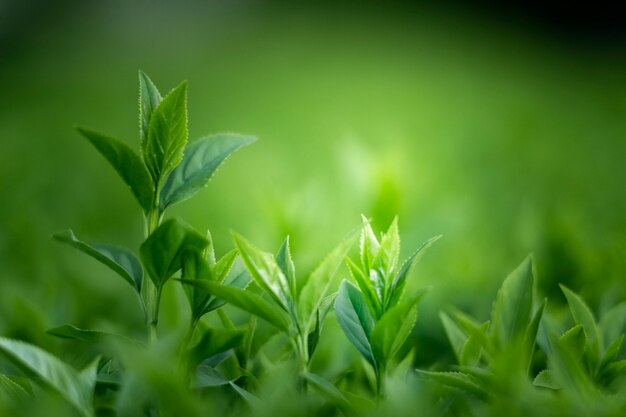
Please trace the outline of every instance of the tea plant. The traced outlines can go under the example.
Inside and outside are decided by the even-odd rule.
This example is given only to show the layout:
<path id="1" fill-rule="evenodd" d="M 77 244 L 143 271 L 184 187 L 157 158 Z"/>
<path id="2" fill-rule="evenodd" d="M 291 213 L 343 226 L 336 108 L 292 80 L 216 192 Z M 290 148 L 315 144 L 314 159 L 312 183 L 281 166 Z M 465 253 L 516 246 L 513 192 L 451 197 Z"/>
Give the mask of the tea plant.
<path id="1" fill-rule="evenodd" d="M 357 287 L 347 280 L 342 281 L 335 303 L 335 310 L 339 323 L 348 338 L 375 371 L 375 390 L 377 397 L 384 396 L 386 373 L 391 361 L 396 355 L 413 329 L 417 315 L 416 305 L 424 294 L 424 290 L 409 295 L 403 298 L 407 275 L 412 265 L 418 258 L 439 236 L 430 239 L 419 248 L 398 268 L 398 261 L 400 250 L 400 242 L 397 219 L 394 219 L 387 232 L 378 241 L 368 221 L 364 217 L 364 224 L 360 238 L 360 266 L 346 257 L 346 262 Z"/>

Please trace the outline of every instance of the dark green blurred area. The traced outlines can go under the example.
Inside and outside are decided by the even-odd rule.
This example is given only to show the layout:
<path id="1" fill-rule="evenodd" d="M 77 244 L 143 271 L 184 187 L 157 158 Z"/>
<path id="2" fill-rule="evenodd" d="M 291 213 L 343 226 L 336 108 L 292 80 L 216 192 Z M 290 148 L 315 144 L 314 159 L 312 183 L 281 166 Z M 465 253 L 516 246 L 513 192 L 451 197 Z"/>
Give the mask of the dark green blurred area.
<path id="1" fill-rule="evenodd" d="M 405 5 L 300 7 L 256 2 L 171 3 L 110 1 L 106 2 L 67 2 L 36 12 L 14 1 L 3 5 L 0 58 L 0 334 L 48 344 L 45 329 L 66 322 L 89 328 L 141 327 L 142 318 L 126 285 L 101 266 L 51 241 L 51 234 L 71 226 L 84 239 L 122 244 L 137 250 L 144 234 L 140 208 L 105 161 L 71 128 L 78 123 L 138 144 L 137 69 L 144 69 L 164 92 L 188 78 L 190 139 L 223 130 L 254 134 L 261 140 L 231 157 L 200 196 L 171 210 L 201 231 L 210 227 L 220 253 L 232 248 L 228 230 L 235 229 L 268 250 L 276 250 L 285 235 L 290 233 L 295 260 L 301 272 L 308 270 L 367 214 L 380 230 L 398 213 L 405 257 L 425 239 L 440 233 L 445 235 L 412 273 L 412 287 L 433 285 L 418 322 L 419 332 L 445 343 L 435 312 L 452 304 L 485 319 L 500 281 L 531 251 L 536 255 L 540 296 L 548 295 L 555 306 L 561 301 L 558 282 L 579 291 L 599 313 L 626 296 L 626 56 L 622 42 L 584 42 L 549 36 L 540 31 L 467 12 Z"/>

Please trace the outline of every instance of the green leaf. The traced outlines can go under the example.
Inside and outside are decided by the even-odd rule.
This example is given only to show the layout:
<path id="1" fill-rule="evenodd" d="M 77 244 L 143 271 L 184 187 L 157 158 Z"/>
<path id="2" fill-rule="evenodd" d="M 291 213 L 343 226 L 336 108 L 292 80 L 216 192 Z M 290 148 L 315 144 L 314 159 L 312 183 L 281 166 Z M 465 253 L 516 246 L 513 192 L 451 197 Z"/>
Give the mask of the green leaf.
<path id="1" fill-rule="evenodd" d="M 314 389 L 315 389 L 332 403 L 336 405 L 345 412 L 348 412 L 352 411 L 352 406 L 349 401 L 340 390 L 335 387 L 331 382 L 320 376 L 309 372 L 305 372 L 301 376 L 308 381 Z"/>
<path id="2" fill-rule="evenodd" d="M 299 316 L 306 332 L 310 329 L 315 319 L 315 313 L 320 306 L 334 281 L 335 276 L 345 256 L 358 237 L 357 232 L 353 231 L 346 236 L 320 263 L 313 271 L 304 285 L 299 296 Z"/>
<path id="3" fill-rule="evenodd" d="M 32 394 L 27 391 L 23 387 L 8 376 L 0 373 L 0 406 L 6 403 L 18 403 L 29 398 Z"/>
<path id="4" fill-rule="evenodd" d="M 370 268 L 378 270 L 380 268 L 385 271 L 385 278 L 388 279 L 397 266 L 400 250 L 400 241 L 397 217 L 395 217 L 392 222 L 387 231 L 380 240 L 380 246 L 370 266 Z"/>
<path id="5" fill-rule="evenodd" d="M 34 376 L 44 386 L 55 391 L 71 404 L 85 417 L 92 417 L 93 413 L 92 401 L 96 378 L 96 367 L 98 359 L 82 372 L 78 371 L 51 354 L 35 346 L 19 341 L 0 337 L 0 352 L 15 364 L 29 374 Z"/>
<path id="6" fill-rule="evenodd" d="M 439 315 L 445 331 L 456 357 L 458 362 L 461 363 L 461 354 L 466 341 L 468 338 L 467 334 L 451 319 L 449 315 L 444 312 L 440 312 Z"/>
<path id="7" fill-rule="evenodd" d="M 562 387 L 580 395 L 586 396 L 594 391 L 592 384 L 581 364 L 579 357 L 581 348 L 579 344 L 574 347 L 576 336 L 580 331 L 573 327 L 571 336 L 560 338 L 550 332 L 548 335 L 549 348 L 548 357 L 548 363 L 554 375 L 554 383 L 558 386 Z"/>
<path id="8" fill-rule="evenodd" d="M 248 271 L 244 268 L 240 271 L 229 274 L 223 282 L 224 285 L 234 287 L 234 288 L 245 289 L 251 281 L 252 279 Z M 225 301 L 220 298 L 212 297 L 205 309 L 204 312 L 205 313 L 216 310 L 225 304 Z"/>
<path id="9" fill-rule="evenodd" d="M 345 260 L 351 275 L 360 289 L 371 313 L 377 320 L 383 313 L 381 302 L 376 292 L 376 290 L 369 279 L 363 272 L 350 258 L 346 257 Z"/>
<path id="10" fill-rule="evenodd" d="M 479 399 L 484 400 L 489 397 L 489 393 L 480 386 L 475 379 L 470 376 L 460 372 L 437 372 L 418 370 L 418 372 L 429 379 L 438 383 L 461 391 Z"/>
<path id="11" fill-rule="evenodd" d="M 213 267 L 213 275 L 216 281 L 223 282 L 226 278 L 231 270 L 233 264 L 238 254 L 238 249 L 232 249 L 221 257 L 215 264 Z"/>
<path id="12" fill-rule="evenodd" d="M 408 273 L 412 265 L 416 263 L 423 255 L 428 248 L 435 242 L 443 236 L 439 235 L 429 239 L 420 246 L 404 263 L 394 278 L 387 292 L 387 299 L 385 303 L 385 309 L 398 303 L 402 295 Z"/>
<path id="13" fill-rule="evenodd" d="M 117 139 L 104 135 L 83 127 L 75 127 L 107 160 L 117 172 L 128 186 L 145 213 L 151 210 L 153 202 L 154 185 L 149 173 L 140 157 L 125 143 Z"/>
<path id="14" fill-rule="evenodd" d="M 148 134 L 150 121 L 152 114 L 161 101 L 161 96 L 157 88 L 149 77 L 141 70 L 139 72 L 139 82 L 140 86 L 139 91 L 140 132 L 140 138 L 142 155 L 144 155 L 144 148 Z"/>
<path id="15" fill-rule="evenodd" d="M 182 263 L 182 273 L 181 275 L 184 280 L 214 280 L 209 263 L 204 257 L 202 253 L 196 250 L 188 250 L 183 254 Z M 212 296 L 207 292 L 193 285 L 183 284 L 184 289 L 191 308 L 192 318 L 196 320 L 200 318 L 204 311 Z"/>
<path id="16" fill-rule="evenodd" d="M 396 305 L 391 307 L 380 319 L 375 325 L 372 331 L 370 339 L 373 353 L 379 363 L 386 364 L 395 356 L 406 340 L 414 326 L 417 316 L 416 304 L 425 294 L 426 290 L 422 290 L 417 293 L 410 296 L 405 300 Z"/>
<path id="17" fill-rule="evenodd" d="M 235 348 L 242 344 L 246 333 L 246 329 L 224 329 L 207 327 L 198 342 L 189 350 L 189 358 L 191 366 L 194 367 L 205 359 L 215 355 Z"/>
<path id="18" fill-rule="evenodd" d="M 157 184 L 164 180 L 168 175 L 183 160 L 183 153 L 188 140 L 187 119 L 187 82 L 184 81 L 167 95 L 154 110 L 150 119 L 147 139 L 143 150 L 143 158 L 153 180 Z"/>
<path id="19" fill-rule="evenodd" d="M 363 215 L 361 215 L 363 223 L 360 238 L 360 251 L 361 261 L 364 269 L 369 275 L 369 272 L 372 267 L 372 263 L 378 252 L 380 245 L 368 219 Z"/>
<path id="20" fill-rule="evenodd" d="M 82 329 L 70 324 L 66 324 L 50 329 L 46 333 L 54 336 L 67 339 L 79 340 L 85 342 L 95 344 L 107 339 L 117 339 L 125 342 L 129 342 L 141 347 L 142 343 L 119 334 L 108 332 Z"/>
<path id="21" fill-rule="evenodd" d="M 309 361 L 311 360 L 319 342 L 319 340 L 325 319 L 336 298 L 337 294 L 335 293 L 324 298 L 319 308 L 316 312 L 315 319 L 315 326 L 313 330 L 309 333 L 307 337 L 307 341 L 309 357 Z"/>
<path id="22" fill-rule="evenodd" d="M 192 388 L 201 388 L 221 386 L 225 385 L 229 385 L 232 380 L 228 378 L 216 369 L 209 366 L 202 365 L 197 367 L 195 381 Z"/>
<path id="23" fill-rule="evenodd" d="M 256 137 L 227 133 L 223 133 L 204 137 L 193 142 L 186 148 L 182 160 L 168 178 L 161 192 L 161 207 L 164 209 L 169 206 L 190 198 L 205 187 L 222 162 L 226 160 L 228 156 L 240 148 L 255 141 Z"/>
<path id="24" fill-rule="evenodd" d="M 516 340 L 525 336 L 526 330 L 531 318 L 532 308 L 533 278 L 533 261 L 531 255 L 522 262 L 520 266 L 509 275 L 504 281 L 496 297 L 492 313 L 493 328 L 492 333 L 494 344 L 501 347 L 513 342 Z"/>
<path id="25" fill-rule="evenodd" d="M 289 332 L 290 322 L 289 317 L 281 310 L 258 295 L 251 292 L 230 286 L 225 285 L 212 281 L 186 280 L 182 280 L 182 282 L 197 286 L 205 290 L 229 303 L 261 318 L 265 320 L 279 329 L 287 333 Z"/>
<path id="26" fill-rule="evenodd" d="M 338 322 L 348 338 L 364 357 L 374 366 L 376 366 L 375 359 L 370 342 L 370 336 L 374 327 L 374 320 L 368 308 L 361 292 L 353 285 L 349 281 L 343 280 L 340 286 L 337 297 L 335 301 L 335 310 Z"/>
<path id="27" fill-rule="evenodd" d="M 95 259 L 110 268 L 124 279 L 138 292 L 141 290 L 143 275 L 143 269 L 140 262 L 134 254 L 128 249 L 118 246 L 83 242 L 76 237 L 71 229 L 66 230 L 66 231 L 53 235 L 54 239 L 73 247 Z"/>
<path id="28" fill-rule="evenodd" d="M 481 354 L 483 350 L 487 332 L 490 322 L 486 322 L 470 333 L 461 350 L 460 355 L 460 364 L 466 366 L 474 366 L 479 362 Z"/>
<path id="29" fill-rule="evenodd" d="M 596 366 L 604 350 L 603 343 L 597 324 L 590 309 L 578 295 L 563 285 L 560 286 L 567 299 L 569 307 L 575 322 L 583 326 L 590 352 L 591 359 Z"/>
<path id="30" fill-rule="evenodd" d="M 203 252 L 208 245 L 207 239 L 188 226 L 175 219 L 169 219 L 161 224 L 144 242 L 141 246 L 140 253 L 142 262 L 151 279 L 157 288 L 161 288 L 172 275 L 182 268 L 182 262 L 183 256 L 186 251 L 194 251 Z"/>
<path id="31" fill-rule="evenodd" d="M 611 307 L 603 316 L 600 321 L 599 326 L 604 336 L 604 343 L 608 344 L 616 339 L 626 331 L 626 301 Z"/>
<path id="32" fill-rule="evenodd" d="M 547 299 L 545 299 L 535 313 L 528 326 L 526 331 L 525 338 L 525 352 L 527 357 L 526 359 L 528 365 L 526 369 L 530 370 L 538 332 L 540 324 L 547 301 Z"/>
<path id="33" fill-rule="evenodd" d="M 569 350 L 574 358 L 575 360 L 580 360 L 587 346 L 585 333 L 582 325 L 575 325 L 563 334 L 559 339 L 561 345 Z"/>
<path id="34" fill-rule="evenodd" d="M 293 262 L 290 249 L 290 245 L 289 236 L 287 236 L 284 241 L 280 248 L 276 258 L 277 263 L 287 280 L 288 285 L 290 294 L 292 299 L 295 299 L 296 295 L 296 283 L 295 266 Z"/>
<path id="35" fill-rule="evenodd" d="M 621 351 L 625 336 L 623 333 L 622 335 L 613 341 L 607 348 L 603 356 L 599 366 L 600 371 L 606 368 L 611 363 L 617 359 Z"/>
<path id="36" fill-rule="evenodd" d="M 533 385 L 540 387 L 552 389 L 554 390 L 561 389 L 561 387 L 555 380 L 554 372 L 548 369 L 542 371 L 535 377 L 533 381 Z"/>
<path id="37" fill-rule="evenodd" d="M 291 298 L 289 285 L 285 276 L 272 254 L 264 252 L 237 233 L 233 232 L 232 235 L 238 248 L 242 258 L 253 278 L 258 285 L 264 290 L 286 311 L 290 312 L 293 308 L 293 299 Z"/>

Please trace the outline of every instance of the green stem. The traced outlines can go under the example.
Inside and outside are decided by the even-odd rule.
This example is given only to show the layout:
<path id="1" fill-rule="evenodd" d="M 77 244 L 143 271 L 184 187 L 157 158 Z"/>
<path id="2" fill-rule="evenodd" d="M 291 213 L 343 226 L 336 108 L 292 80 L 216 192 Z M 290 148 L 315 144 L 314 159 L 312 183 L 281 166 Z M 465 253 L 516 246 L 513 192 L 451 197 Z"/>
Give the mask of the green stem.
<path id="1" fill-rule="evenodd" d="M 142 287 L 142 298 L 146 314 L 146 327 L 149 328 L 151 342 L 155 341 L 157 337 L 157 332 L 158 316 L 160 300 L 160 288 L 158 290 L 146 272 L 145 272 Z M 160 212 L 158 197 L 160 193 L 160 187 L 158 184 L 155 188 L 153 204 L 153 208 L 146 216 L 145 238 L 149 237 L 156 229 L 159 226 L 162 216 Z"/>
<path id="2" fill-rule="evenodd" d="M 379 365 L 379 367 L 375 369 L 376 379 L 376 400 L 378 404 L 379 402 L 385 398 L 386 382 L 386 367 L 383 365 Z"/>

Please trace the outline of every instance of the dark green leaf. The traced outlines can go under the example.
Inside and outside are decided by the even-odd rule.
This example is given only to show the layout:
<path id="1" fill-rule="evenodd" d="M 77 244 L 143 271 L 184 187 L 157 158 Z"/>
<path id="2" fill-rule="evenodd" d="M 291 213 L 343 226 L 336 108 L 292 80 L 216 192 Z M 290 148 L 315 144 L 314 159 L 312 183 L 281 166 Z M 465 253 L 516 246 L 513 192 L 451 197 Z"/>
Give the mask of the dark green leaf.
<path id="1" fill-rule="evenodd" d="M 82 127 L 77 127 L 78 131 L 104 156 L 126 183 L 146 214 L 152 208 L 153 202 L 154 185 L 149 173 L 140 157 L 125 143 L 116 139 Z"/>
<path id="2" fill-rule="evenodd" d="M 198 342 L 189 350 L 189 358 L 191 366 L 195 366 L 205 359 L 220 353 L 236 348 L 243 342 L 246 331 L 245 329 L 223 329 L 207 327 Z"/>
<path id="3" fill-rule="evenodd" d="M 183 160 L 183 153 L 188 140 L 187 121 L 187 82 L 185 81 L 174 89 L 161 101 L 153 112 L 150 120 L 147 139 L 143 148 L 143 158 L 155 184 L 164 180 L 168 175 Z"/>
<path id="4" fill-rule="evenodd" d="M 189 144 L 180 163 L 168 178 L 161 192 L 161 205 L 163 209 L 171 205 L 185 200 L 191 197 L 206 186 L 211 177 L 220 165 L 229 155 L 243 146 L 255 141 L 256 137 L 226 133 L 204 137 Z"/>
<path id="5" fill-rule="evenodd" d="M 251 281 L 252 279 L 248 271 L 244 267 L 242 270 L 231 272 L 223 282 L 224 285 L 234 287 L 234 288 L 245 289 Z M 212 297 L 206 307 L 204 311 L 206 313 L 213 311 L 219 308 L 225 304 L 225 301 L 220 298 Z"/>
<path id="6" fill-rule="evenodd" d="M 525 338 L 525 353 L 527 357 L 526 359 L 528 364 L 527 369 L 529 370 L 532 363 L 532 359 L 535 348 L 536 341 L 540 323 L 547 301 L 545 298 L 543 302 L 540 306 L 535 313 L 528 326 L 526 331 Z"/>
<path id="7" fill-rule="evenodd" d="M 216 369 L 209 366 L 202 365 L 197 368 L 195 382 L 193 386 L 195 388 L 202 388 L 220 386 L 227 385 L 232 381 L 229 379 Z"/>
<path id="8" fill-rule="evenodd" d="M 160 225 L 144 242 L 141 246 L 140 251 L 142 262 L 151 279 L 157 288 L 161 288 L 168 279 L 176 272 L 182 268 L 182 262 L 184 253 L 188 251 L 203 252 L 208 244 L 207 239 L 188 226 L 175 219 L 169 219 Z"/>
<path id="9" fill-rule="evenodd" d="M 97 359 L 81 373 L 51 354 L 35 346 L 23 342 L 0 337 L 0 352 L 18 366 L 29 374 L 35 376 L 42 385 L 55 391 L 76 408 L 84 417 L 92 417 L 93 413 L 92 401 L 96 378 Z"/>
<path id="10" fill-rule="evenodd" d="M 8 403 L 12 403 L 14 404 L 29 398 L 31 394 L 23 388 L 20 384 L 16 383 L 13 379 L 6 375 L 0 373 L 0 405 Z"/>
<path id="11" fill-rule="evenodd" d="M 335 310 L 337 319 L 345 334 L 352 343 L 359 351 L 371 364 L 375 366 L 375 361 L 370 342 L 370 336 L 374 327 L 374 320 L 360 291 L 348 281 L 344 280 L 340 285 L 338 294 L 335 303 Z"/>
<path id="12" fill-rule="evenodd" d="M 53 238 L 61 242 L 69 245 L 97 260 L 111 269 L 127 281 L 138 293 L 141 289 L 143 274 L 143 269 L 140 262 L 137 258 L 130 250 L 118 246 L 83 242 L 76 237 L 70 228 L 64 232 L 53 235 Z"/>

